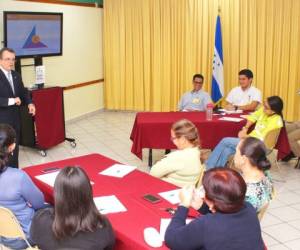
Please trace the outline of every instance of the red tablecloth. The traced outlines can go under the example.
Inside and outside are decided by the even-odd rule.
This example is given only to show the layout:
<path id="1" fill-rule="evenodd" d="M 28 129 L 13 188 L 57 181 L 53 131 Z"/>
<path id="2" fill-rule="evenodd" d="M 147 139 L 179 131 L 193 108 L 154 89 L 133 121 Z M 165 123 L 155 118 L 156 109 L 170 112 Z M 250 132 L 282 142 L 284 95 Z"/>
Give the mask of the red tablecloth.
<path id="1" fill-rule="evenodd" d="M 246 123 L 245 119 L 239 122 L 221 121 L 219 119 L 222 115 L 214 115 L 212 121 L 207 121 L 205 112 L 139 112 L 136 116 L 130 138 L 133 142 L 131 152 L 142 159 L 142 148 L 161 149 L 172 149 L 176 146 L 170 141 L 170 130 L 173 123 L 181 119 L 187 119 L 193 122 L 197 126 L 200 136 L 201 146 L 202 148 L 213 149 L 223 137 L 237 137 L 240 130 Z M 286 130 L 282 128 L 276 147 L 278 150 L 278 159 L 282 158 L 290 153 L 290 148 L 287 137 Z M 241 115 L 230 115 L 230 117 L 238 117 Z"/>
<path id="2" fill-rule="evenodd" d="M 170 207 L 175 207 L 165 200 L 155 204 L 152 204 L 142 198 L 143 195 L 148 194 L 156 195 L 160 192 L 172 190 L 178 188 L 173 185 L 136 170 L 127 175 L 123 178 L 119 178 L 100 175 L 98 173 L 116 162 L 113 160 L 97 154 L 93 154 L 84 156 L 30 167 L 24 169 L 29 175 L 35 183 L 45 195 L 46 199 L 53 204 L 53 188 L 33 177 L 42 174 L 42 170 L 49 167 L 57 167 L 61 168 L 65 166 L 78 165 L 85 169 L 90 179 L 94 182 L 93 189 L 94 196 L 116 195 L 117 197 L 128 210 L 124 212 L 107 215 L 115 230 L 117 238 L 116 249 L 120 250 L 139 249 L 153 249 L 144 242 L 143 233 L 144 228 L 149 227 L 155 227 L 159 232 L 160 222 L 160 218 L 167 218 L 171 216 L 163 209 Z M 164 246 L 157 249 L 168 249 Z"/>

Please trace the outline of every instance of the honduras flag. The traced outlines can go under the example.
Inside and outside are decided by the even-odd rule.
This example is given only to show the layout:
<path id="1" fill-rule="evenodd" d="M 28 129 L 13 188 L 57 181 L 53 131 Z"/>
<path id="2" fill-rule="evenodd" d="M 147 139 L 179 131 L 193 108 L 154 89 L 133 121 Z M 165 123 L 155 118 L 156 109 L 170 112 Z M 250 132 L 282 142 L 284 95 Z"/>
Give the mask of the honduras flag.
<path id="1" fill-rule="evenodd" d="M 215 35 L 215 42 L 214 51 L 213 66 L 212 87 L 212 101 L 216 103 L 221 100 L 224 94 L 224 84 L 223 63 L 223 59 L 222 40 L 221 25 L 220 16 L 218 16 L 217 19 Z"/>

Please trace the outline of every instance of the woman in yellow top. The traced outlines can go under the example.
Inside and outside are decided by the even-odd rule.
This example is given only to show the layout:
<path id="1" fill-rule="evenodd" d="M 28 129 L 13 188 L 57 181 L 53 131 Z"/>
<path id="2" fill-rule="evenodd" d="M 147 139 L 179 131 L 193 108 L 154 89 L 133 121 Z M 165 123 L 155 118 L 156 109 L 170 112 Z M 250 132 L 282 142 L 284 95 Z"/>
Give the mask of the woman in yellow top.
<path id="1" fill-rule="evenodd" d="M 199 179 L 200 176 L 202 176 L 204 169 L 203 165 L 201 164 L 200 157 L 199 138 L 198 131 L 194 124 L 187 120 L 183 119 L 173 124 L 171 130 L 171 139 L 178 149 L 175 151 L 170 153 L 164 158 L 155 164 L 151 169 L 150 174 L 180 187 L 187 185 L 195 185 Z"/>
<path id="2" fill-rule="evenodd" d="M 266 136 L 270 131 L 283 127 L 283 118 L 282 113 L 283 107 L 283 103 L 282 99 L 278 96 L 272 96 L 268 97 L 263 106 L 253 113 L 247 117 L 247 123 L 239 133 L 237 138 L 229 137 L 223 138 L 213 151 L 206 162 L 206 169 L 210 169 L 216 167 L 224 167 L 228 160 L 228 158 L 236 152 L 236 148 L 240 140 L 249 136 L 257 138 L 263 141 Z M 250 126 L 256 122 L 254 129 L 248 135 L 248 130 Z"/>

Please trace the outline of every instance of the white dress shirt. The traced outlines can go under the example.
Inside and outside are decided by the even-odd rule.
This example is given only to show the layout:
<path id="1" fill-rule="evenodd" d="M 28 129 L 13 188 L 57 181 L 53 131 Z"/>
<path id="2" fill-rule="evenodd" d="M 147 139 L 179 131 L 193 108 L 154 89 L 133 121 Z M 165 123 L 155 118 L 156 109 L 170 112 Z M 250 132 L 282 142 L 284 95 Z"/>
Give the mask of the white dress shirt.
<path id="1" fill-rule="evenodd" d="M 251 86 L 245 90 L 243 90 L 240 86 L 232 89 L 229 93 L 226 99 L 226 101 L 232 104 L 232 105 L 241 106 L 247 105 L 252 103 L 254 101 L 261 103 L 262 103 L 262 99 L 261 92 L 260 90 L 252 86 Z"/>
<path id="2" fill-rule="evenodd" d="M 9 82 L 9 83 L 13 83 L 13 79 L 12 77 L 11 70 L 9 75 L 9 71 L 5 70 L 4 68 L 0 66 L 0 68 L 6 77 Z M 8 98 L 8 106 L 16 105 L 15 104 L 15 98 Z M 14 87 L 12 84 L 11 87 L 14 93 Z"/>

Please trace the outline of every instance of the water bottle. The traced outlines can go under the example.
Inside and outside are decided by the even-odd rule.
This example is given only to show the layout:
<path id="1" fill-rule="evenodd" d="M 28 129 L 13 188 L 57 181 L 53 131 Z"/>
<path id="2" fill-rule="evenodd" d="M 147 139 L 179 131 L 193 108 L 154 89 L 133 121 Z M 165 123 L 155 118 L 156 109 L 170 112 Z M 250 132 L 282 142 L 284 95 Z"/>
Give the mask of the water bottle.
<path id="1" fill-rule="evenodd" d="M 212 119 L 213 113 L 213 109 L 214 105 L 212 103 L 208 103 L 206 107 L 206 120 L 211 121 Z"/>

